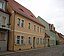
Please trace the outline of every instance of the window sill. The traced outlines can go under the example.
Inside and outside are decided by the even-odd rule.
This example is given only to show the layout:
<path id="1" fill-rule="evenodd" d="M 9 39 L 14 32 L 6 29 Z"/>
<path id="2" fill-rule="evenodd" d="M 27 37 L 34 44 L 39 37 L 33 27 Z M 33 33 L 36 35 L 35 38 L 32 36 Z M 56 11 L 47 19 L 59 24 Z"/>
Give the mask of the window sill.
<path id="1" fill-rule="evenodd" d="M 24 45 L 26 44 L 15 44 L 15 46 L 19 46 Z"/>

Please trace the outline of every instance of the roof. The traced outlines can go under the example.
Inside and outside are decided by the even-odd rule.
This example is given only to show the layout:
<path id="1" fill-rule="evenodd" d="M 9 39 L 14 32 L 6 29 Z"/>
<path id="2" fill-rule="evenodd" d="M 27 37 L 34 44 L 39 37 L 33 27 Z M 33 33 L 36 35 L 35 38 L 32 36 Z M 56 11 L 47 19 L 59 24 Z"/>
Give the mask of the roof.
<path id="1" fill-rule="evenodd" d="M 57 32 L 56 30 L 56 34 L 57 33 L 59 37 L 64 39 L 62 34 Z"/>
<path id="2" fill-rule="evenodd" d="M 26 17 L 31 20 L 37 23 L 45 28 L 45 26 L 43 26 L 40 22 L 34 15 L 31 11 L 26 8 L 15 1 L 13 0 L 7 0 L 9 5 L 11 6 L 13 10 L 22 15 L 25 17 Z"/>
<path id="3" fill-rule="evenodd" d="M 7 3 L 7 0 L 3 0 L 6 1 Z"/>

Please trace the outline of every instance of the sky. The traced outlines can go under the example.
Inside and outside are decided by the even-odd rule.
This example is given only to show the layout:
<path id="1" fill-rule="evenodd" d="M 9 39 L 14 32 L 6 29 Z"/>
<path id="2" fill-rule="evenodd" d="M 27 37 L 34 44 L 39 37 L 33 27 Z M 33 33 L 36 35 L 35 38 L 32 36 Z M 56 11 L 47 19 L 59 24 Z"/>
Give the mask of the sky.
<path id="1" fill-rule="evenodd" d="M 32 11 L 35 16 L 38 17 L 39 16 L 45 20 L 49 23 L 54 24 L 54 25 L 56 29 L 56 31 L 58 31 L 60 33 L 64 34 L 64 0 L 14 0 L 16 1 L 22 5 L 27 8 L 31 11 Z"/>

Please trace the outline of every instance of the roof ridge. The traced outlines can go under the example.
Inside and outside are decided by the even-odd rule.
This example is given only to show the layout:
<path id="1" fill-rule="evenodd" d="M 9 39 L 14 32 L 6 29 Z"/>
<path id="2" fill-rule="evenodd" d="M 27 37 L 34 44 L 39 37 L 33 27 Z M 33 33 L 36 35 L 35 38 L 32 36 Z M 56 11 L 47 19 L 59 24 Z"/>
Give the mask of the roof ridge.
<path id="1" fill-rule="evenodd" d="M 38 17 L 44 21 L 49 24 L 48 22 L 39 16 L 38 15 L 37 19 Z"/>

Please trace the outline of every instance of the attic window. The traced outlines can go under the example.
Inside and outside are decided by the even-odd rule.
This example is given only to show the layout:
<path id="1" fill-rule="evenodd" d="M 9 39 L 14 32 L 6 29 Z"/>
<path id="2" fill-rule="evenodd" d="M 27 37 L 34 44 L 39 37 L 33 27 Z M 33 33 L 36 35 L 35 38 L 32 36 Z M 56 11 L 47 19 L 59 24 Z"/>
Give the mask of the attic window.
<path id="1" fill-rule="evenodd" d="M 33 17 L 33 15 L 29 15 L 32 17 Z"/>
<path id="2" fill-rule="evenodd" d="M 20 10 L 24 12 L 23 9 L 20 8 Z"/>

